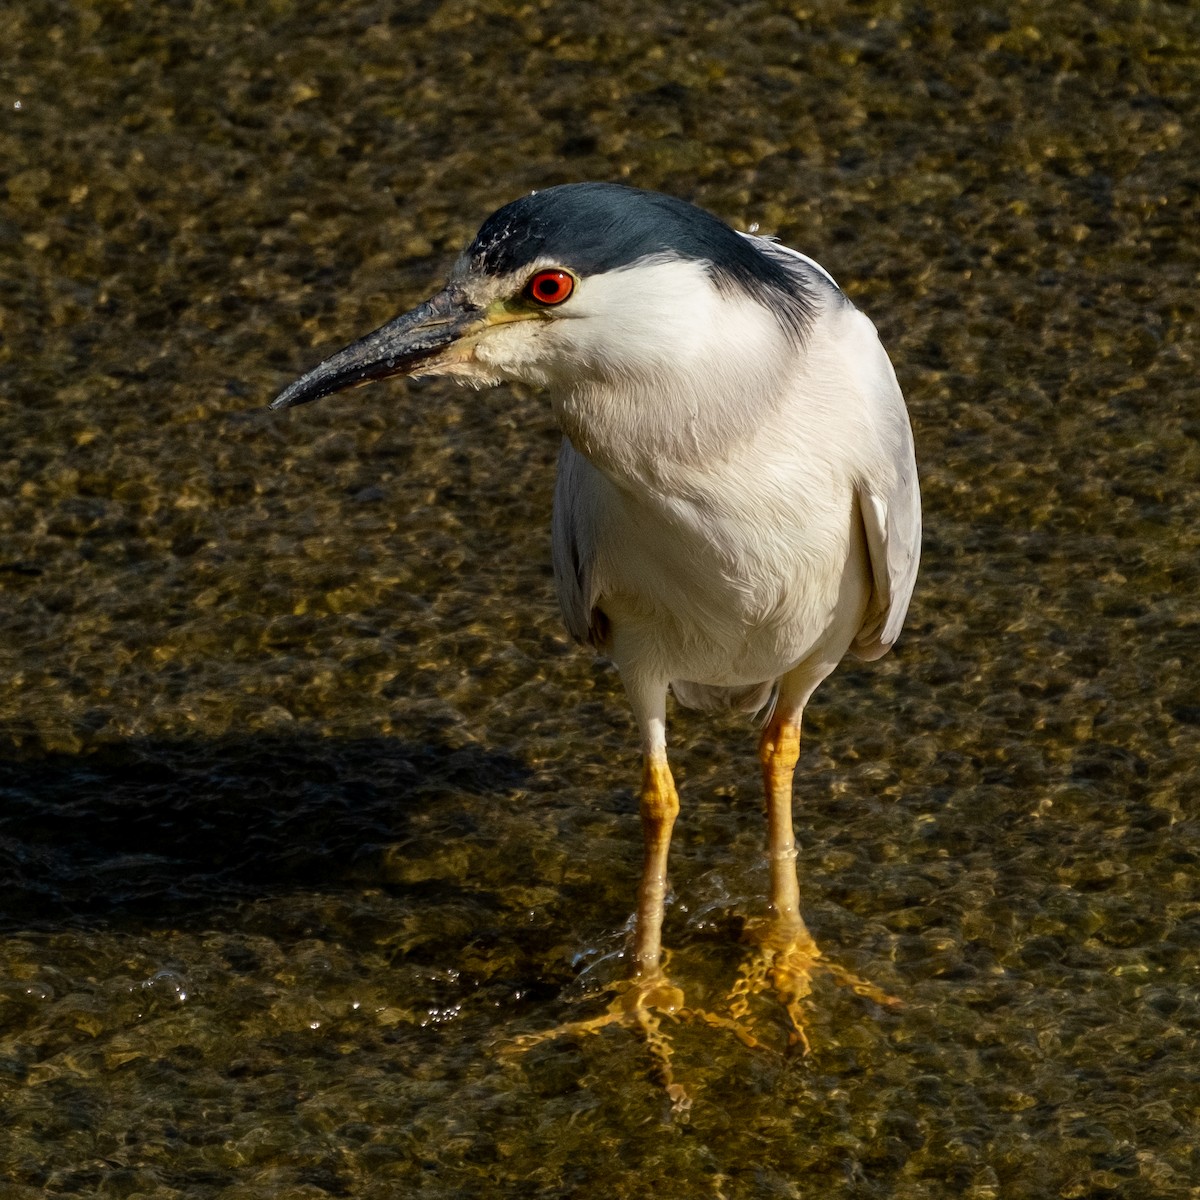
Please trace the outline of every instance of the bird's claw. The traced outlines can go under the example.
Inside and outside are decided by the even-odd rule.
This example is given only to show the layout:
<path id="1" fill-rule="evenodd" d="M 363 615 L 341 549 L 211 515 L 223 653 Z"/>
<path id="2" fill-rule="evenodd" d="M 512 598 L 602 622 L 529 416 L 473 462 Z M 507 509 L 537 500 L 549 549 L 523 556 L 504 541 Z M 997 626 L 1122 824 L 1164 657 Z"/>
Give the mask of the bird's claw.
<path id="1" fill-rule="evenodd" d="M 594 1018 L 566 1023 L 549 1030 L 516 1038 L 510 1045 L 513 1051 L 523 1053 L 542 1043 L 560 1038 L 593 1035 L 615 1024 L 632 1028 L 644 1042 L 652 1060 L 652 1074 L 671 1100 L 672 1112 L 684 1116 L 693 1102 L 685 1086 L 675 1078 L 672 1062 L 674 1047 L 663 1027 L 664 1017 L 673 1022 L 697 1022 L 731 1033 L 749 1048 L 761 1048 L 763 1044 L 735 1018 L 684 1005 L 684 992 L 660 972 L 613 984 L 615 995 L 604 1013 Z"/>
<path id="2" fill-rule="evenodd" d="M 806 1030 L 804 1003 L 811 994 L 814 976 L 823 973 L 856 994 L 888 1008 L 901 1008 L 902 1002 L 876 985 L 826 958 L 802 922 L 767 922 L 747 927 L 747 937 L 758 944 L 743 964 L 728 996 L 731 1017 L 739 1024 L 751 1024 L 750 1003 L 752 997 L 770 989 L 786 1011 L 790 1026 L 788 1038 L 789 1050 L 799 1047 L 802 1054 L 809 1054 L 811 1046 Z"/>

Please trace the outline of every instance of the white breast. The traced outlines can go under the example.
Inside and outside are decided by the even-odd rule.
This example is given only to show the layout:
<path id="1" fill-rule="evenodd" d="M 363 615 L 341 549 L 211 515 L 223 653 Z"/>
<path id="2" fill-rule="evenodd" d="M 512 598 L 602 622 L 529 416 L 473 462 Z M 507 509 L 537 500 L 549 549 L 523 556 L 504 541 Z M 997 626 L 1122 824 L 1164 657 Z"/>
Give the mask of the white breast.
<path id="1" fill-rule="evenodd" d="M 706 338 L 690 339 L 690 357 L 665 374 L 673 386 L 638 390 L 635 379 L 595 380 L 556 397 L 556 413 L 579 453 L 566 461 L 556 503 L 556 552 L 561 592 L 572 584 L 562 565 L 572 554 L 581 579 L 576 598 L 601 608 L 611 620 L 612 655 L 620 667 L 666 679 L 732 687 L 772 680 L 814 655 L 831 669 L 851 645 L 863 621 L 873 582 L 855 493 L 873 446 L 861 358 L 867 352 L 882 355 L 872 324 L 830 287 L 802 347 L 780 334 L 770 315 L 754 305 L 735 312 L 741 328 L 708 327 Z M 728 320 L 732 306 L 724 299 L 709 308 Z"/>
<path id="2" fill-rule="evenodd" d="M 656 668 L 661 677 L 729 687 L 774 679 L 827 643 L 831 634 L 843 642 L 834 661 L 840 658 L 860 625 L 870 588 L 861 528 L 848 482 L 832 479 L 828 463 L 814 463 L 807 475 L 793 462 L 785 472 L 765 453 L 756 465 L 742 459 L 703 481 L 691 497 L 633 497 L 596 472 L 597 530 L 595 567 L 599 604 L 624 642 L 613 654 Z"/>

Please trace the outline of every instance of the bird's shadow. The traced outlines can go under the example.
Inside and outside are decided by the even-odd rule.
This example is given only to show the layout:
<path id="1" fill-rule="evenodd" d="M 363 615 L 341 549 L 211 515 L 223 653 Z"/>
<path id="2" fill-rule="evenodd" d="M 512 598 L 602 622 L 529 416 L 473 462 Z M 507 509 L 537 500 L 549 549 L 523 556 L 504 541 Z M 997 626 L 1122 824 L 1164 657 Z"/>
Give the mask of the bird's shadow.
<path id="1" fill-rule="evenodd" d="M 371 879 L 380 848 L 405 841 L 418 814 L 459 797 L 488 798 L 510 794 L 529 778 L 528 768 L 510 755 L 477 747 L 454 748 L 431 741 L 412 743 L 382 737 L 326 738 L 302 733 L 206 739 L 135 739 L 103 745 L 88 753 L 33 752 L 0 758 L 0 931 L 126 923 L 139 926 L 200 922 L 233 902 L 314 888 L 360 886 Z"/>

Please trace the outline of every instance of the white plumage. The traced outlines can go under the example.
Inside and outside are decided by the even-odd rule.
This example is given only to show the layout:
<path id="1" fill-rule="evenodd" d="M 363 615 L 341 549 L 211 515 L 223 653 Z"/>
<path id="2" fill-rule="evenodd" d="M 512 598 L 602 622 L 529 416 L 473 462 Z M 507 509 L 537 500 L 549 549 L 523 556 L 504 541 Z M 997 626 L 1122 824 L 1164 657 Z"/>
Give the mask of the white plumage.
<path id="1" fill-rule="evenodd" d="M 791 782 L 804 704 L 847 652 L 876 659 L 899 637 L 919 565 L 921 519 L 912 434 L 895 373 L 872 325 L 817 262 L 770 239 L 736 234 L 713 216 L 669 197 L 611 185 L 583 184 L 551 189 L 512 203 L 488 219 L 437 296 L 321 364 L 278 396 L 275 408 L 302 403 L 366 380 L 397 374 L 451 374 L 478 384 L 514 379 L 547 389 L 564 435 L 554 500 L 552 561 L 567 630 L 612 658 L 619 670 L 640 728 L 645 767 L 641 796 L 647 855 L 638 904 L 633 998 L 620 1013 L 673 998 L 659 964 L 667 849 L 678 804 L 666 759 L 666 696 L 670 687 L 686 706 L 770 709 L 760 748 L 768 800 L 772 923 L 760 942 L 769 975 L 802 1040 L 798 1005 L 819 955 L 799 916 L 791 817 Z"/>
<path id="2" fill-rule="evenodd" d="M 799 669 L 804 675 L 802 702 L 851 647 L 863 658 L 877 658 L 896 640 L 909 603 L 919 558 L 920 513 L 911 434 L 899 387 L 871 322 L 850 304 L 822 268 L 797 254 L 788 263 L 814 302 L 814 321 L 804 341 L 790 339 L 771 314 L 751 300 L 729 301 L 693 262 L 635 266 L 606 277 L 601 302 L 623 309 L 622 296 L 633 293 L 638 311 L 669 312 L 688 336 L 669 339 L 651 318 L 617 323 L 591 301 L 601 331 L 621 330 L 604 348 L 602 376 L 553 379 L 555 413 L 568 436 L 560 455 L 553 524 L 555 578 L 567 630 L 611 653 L 638 707 L 670 681 L 684 704 L 722 704 L 724 688 L 736 692 L 740 707 L 760 707 L 777 679 Z M 592 615 L 598 608 L 610 621 L 607 636 L 598 639 Z M 662 386 L 664 347 L 670 350 L 669 386 Z M 754 239 L 769 254 L 787 253 L 773 243 Z M 584 280 L 580 301 L 592 300 Z"/>

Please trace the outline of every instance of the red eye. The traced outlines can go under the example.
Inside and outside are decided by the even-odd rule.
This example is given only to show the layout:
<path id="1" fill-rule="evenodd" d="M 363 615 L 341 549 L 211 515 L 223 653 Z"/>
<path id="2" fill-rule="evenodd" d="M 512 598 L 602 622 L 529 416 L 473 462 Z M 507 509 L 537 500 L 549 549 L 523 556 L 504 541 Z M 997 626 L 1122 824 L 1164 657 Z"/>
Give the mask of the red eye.
<path id="1" fill-rule="evenodd" d="M 564 270 L 553 269 L 538 272 L 529 281 L 525 290 L 527 296 L 543 305 L 557 305 L 566 300 L 572 293 L 574 286 L 574 278 Z"/>

